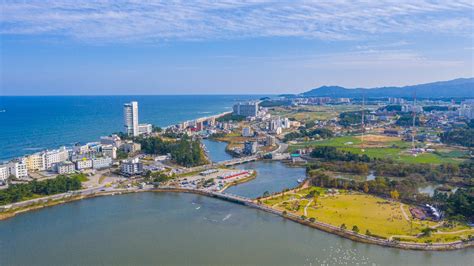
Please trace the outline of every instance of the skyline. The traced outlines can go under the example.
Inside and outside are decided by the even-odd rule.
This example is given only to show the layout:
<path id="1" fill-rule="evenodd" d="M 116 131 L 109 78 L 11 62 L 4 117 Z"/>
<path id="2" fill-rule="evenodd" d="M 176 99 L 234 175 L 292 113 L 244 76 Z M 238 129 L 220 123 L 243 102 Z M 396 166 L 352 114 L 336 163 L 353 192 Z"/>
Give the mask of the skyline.
<path id="1" fill-rule="evenodd" d="M 218 3 L 202 1 L 191 4 L 154 2 L 143 5 L 127 2 L 117 5 L 106 3 L 47 1 L 24 3 L 12 1 L 1 4 L 2 14 L 0 21 L 1 53 L 1 72 L 0 91 L 1 95 L 99 95 L 257 94 L 299 93 L 324 85 L 335 85 L 354 88 L 360 87 L 403 86 L 474 76 L 473 2 L 467 1 L 454 1 L 442 4 L 420 1 L 416 3 L 381 1 L 372 3 L 342 1 L 327 3 L 306 2 L 276 3 L 263 1 L 242 3 L 227 1 Z"/>

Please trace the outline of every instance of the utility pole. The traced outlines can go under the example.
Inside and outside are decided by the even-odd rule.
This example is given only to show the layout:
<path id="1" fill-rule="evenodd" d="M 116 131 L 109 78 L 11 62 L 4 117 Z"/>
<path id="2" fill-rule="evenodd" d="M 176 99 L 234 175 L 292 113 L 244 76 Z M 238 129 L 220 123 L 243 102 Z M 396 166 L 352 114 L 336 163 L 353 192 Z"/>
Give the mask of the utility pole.
<path id="1" fill-rule="evenodd" d="M 416 127 L 416 90 L 414 93 L 413 111 L 412 131 L 412 152 L 416 151 L 415 150 L 415 145 Z"/>
<path id="2" fill-rule="evenodd" d="M 365 123 L 364 119 L 365 115 L 365 94 L 363 94 L 362 99 L 362 111 L 361 124 L 362 128 L 361 143 L 361 147 L 362 147 L 361 151 L 364 152 L 365 152 L 364 145 L 364 141 L 365 127 Z"/>

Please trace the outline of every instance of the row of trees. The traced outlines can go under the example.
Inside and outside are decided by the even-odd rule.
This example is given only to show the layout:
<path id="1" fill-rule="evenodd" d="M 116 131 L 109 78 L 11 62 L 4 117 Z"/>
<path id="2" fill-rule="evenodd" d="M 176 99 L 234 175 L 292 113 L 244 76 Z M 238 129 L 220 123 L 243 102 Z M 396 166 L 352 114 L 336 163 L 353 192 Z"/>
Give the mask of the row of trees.
<path id="1" fill-rule="evenodd" d="M 70 177 L 62 175 L 60 175 L 55 178 L 43 181 L 37 181 L 35 180 L 31 182 L 23 184 L 14 184 L 10 185 L 7 189 L 0 190 L 0 205 L 4 205 L 29 199 L 37 195 L 44 196 L 57 194 L 81 189 L 81 182 L 79 176 Z"/>
<path id="2" fill-rule="evenodd" d="M 316 169 L 326 170 L 335 172 L 339 172 L 357 174 L 368 174 L 369 172 L 369 165 L 368 163 L 356 162 L 343 162 L 339 161 L 329 162 L 325 162 L 317 161 L 307 166 L 307 171 L 313 170 Z"/>
<path id="3" fill-rule="evenodd" d="M 316 158 L 317 158 L 329 161 L 342 161 L 365 162 L 370 162 L 371 158 L 364 154 L 365 155 L 360 155 L 352 153 L 347 151 L 343 151 L 339 150 L 335 147 L 329 146 L 319 146 L 314 148 L 310 155 L 311 157 Z"/>
<path id="4" fill-rule="evenodd" d="M 353 125 L 358 125 L 362 123 L 362 111 L 353 111 L 349 112 L 344 112 L 339 115 L 339 124 L 345 127 L 347 127 Z M 368 112 L 367 110 L 366 113 Z"/>
<path id="5" fill-rule="evenodd" d="M 412 164 L 400 162 L 396 162 L 390 159 L 378 158 L 371 158 L 366 155 L 360 155 L 345 151 L 339 150 L 335 147 L 327 146 L 320 146 L 314 148 L 310 155 L 313 158 L 321 159 L 308 167 L 311 169 L 321 168 L 332 171 L 360 174 L 365 174 L 370 169 L 374 170 L 375 174 L 379 176 L 388 176 L 410 178 L 421 182 L 430 181 L 450 183 L 460 183 L 466 185 L 473 185 L 474 179 L 474 161 L 472 159 L 458 165 L 449 163 L 437 165 L 427 164 Z"/>
<path id="6" fill-rule="evenodd" d="M 391 180 L 387 178 L 377 177 L 373 180 L 367 181 L 359 181 L 332 177 L 319 170 L 310 170 L 308 174 L 312 185 L 327 188 L 335 188 L 360 191 L 366 193 L 374 194 L 379 196 L 396 199 L 400 199 L 413 202 L 430 200 L 427 196 L 418 193 L 417 187 L 417 182 L 408 179 L 398 180 Z"/>
<path id="7" fill-rule="evenodd" d="M 323 139 L 330 138 L 334 136 L 334 133 L 330 130 L 326 128 L 319 128 L 312 130 L 308 130 L 303 128 L 296 132 L 291 132 L 285 135 L 284 140 L 285 142 L 300 138 L 309 137 L 309 138 L 318 137 Z"/>
<path id="8" fill-rule="evenodd" d="M 441 139 L 442 142 L 448 144 L 459 145 L 472 148 L 473 146 L 474 148 L 474 128 L 470 127 L 464 127 L 466 128 L 461 128 L 455 129 L 448 131 L 445 132 L 440 135 Z"/>
<path id="9" fill-rule="evenodd" d="M 441 207 L 445 212 L 446 216 L 459 220 L 463 220 L 474 221 L 474 187 L 468 188 L 462 188 L 458 189 L 455 193 L 449 196 L 445 193 L 436 193 L 433 198 L 437 205 Z"/>
<path id="10" fill-rule="evenodd" d="M 247 118 L 245 116 L 237 115 L 235 115 L 231 113 L 230 113 L 216 119 L 217 122 L 224 122 L 233 121 L 238 122 L 243 121 Z"/>
<path id="11" fill-rule="evenodd" d="M 396 125 L 404 127 L 409 127 L 413 126 L 413 114 L 411 113 L 404 113 L 400 115 L 396 122 Z M 416 116 L 415 119 L 415 126 L 420 126 L 421 124 L 419 117 L 420 116 Z"/>
<path id="12" fill-rule="evenodd" d="M 160 155 L 171 154 L 171 159 L 178 164 L 183 166 L 190 167 L 201 165 L 207 163 L 207 161 L 204 150 L 203 150 L 199 141 L 191 139 L 185 135 L 180 140 L 174 141 L 165 141 L 158 137 L 146 138 L 139 140 L 143 151 L 148 154 Z"/>

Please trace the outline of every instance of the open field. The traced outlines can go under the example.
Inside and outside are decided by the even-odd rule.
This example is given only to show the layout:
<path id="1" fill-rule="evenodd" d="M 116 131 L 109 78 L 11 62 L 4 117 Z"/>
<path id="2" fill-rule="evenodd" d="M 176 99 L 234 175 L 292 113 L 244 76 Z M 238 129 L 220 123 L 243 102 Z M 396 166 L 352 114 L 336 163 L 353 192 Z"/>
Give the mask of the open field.
<path id="1" fill-rule="evenodd" d="M 375 135 L 368 135 L 364 137 L 364 149 L 362 149 L 362 140 L 361 136 L 347 136 L 339 137 L 318 141 L 311 141 L 295 144 L 290 146 L 289 150 L 293 151 L 300 148 L 322 146 L 330 146 L 354 153 L 359 154 L 365 154 L 370 157 L 377 158 L 387 158 L 408 163 L 430 163 L 434 164 L 447 163 L 459 163 L 464 161 L 455 155 L 465 156 L 465 151 L 450 150 L 447 152 L 425 153 L 414 156 L 408 152 L 410 145 L 410 143 L 402 141 L 400 138 Z"/>
<path id="2" fill-rule="evenodd" d="M 339 114 L 343 112 L 356 111 L 360 110 L 360 106 L 344 105 L 335 105 L 331 106 L 309 106 L 287 107 L 275 107 L 270 110 L 270 114 L 278 116 L 284 116 L 289 118 L 293 118 L 299 121 L 304 122 L 312 121 L 317 120 L 327 120 L 339 116 Z M 370 106 L 367 106 L 368 109 Z"/>
<path id="3" fill-rule="evenodd" d="M 359 229 L 359 233 L 364 234 L 369 230 L 370 234 L 389 239 L 400 239 L 404 241 L 417 242 L 450 242 L 462 239 L 466 239 L 470 235 L 474 235 L 474 228 L 469 228 L 466 226 L 457 224 L 449 228 L 444 228 L 441 223 L 437 223 L 432 221 L 422 221 L 413 219 L 409 211 L 409 206 L 396 201 L 392 201 L 366 194 L 352 192 L 353 193 L 340 190 L 335 193 L 329 193 L 324 188 L 311 187 L 264 199 L 263 203 L 274 208 L 290 212 L 299 216 L 303 215 L 309 218 L 314 218 L 318 221 L 340 227 L 343 223 L 349 231 L 356 225 Z M 437 229 L 429 236 L 421 236 L 422 230 L 428 227 Z M 320 195 L 315 197 L 307 195 L 312 191 L 317 191 Z"/>

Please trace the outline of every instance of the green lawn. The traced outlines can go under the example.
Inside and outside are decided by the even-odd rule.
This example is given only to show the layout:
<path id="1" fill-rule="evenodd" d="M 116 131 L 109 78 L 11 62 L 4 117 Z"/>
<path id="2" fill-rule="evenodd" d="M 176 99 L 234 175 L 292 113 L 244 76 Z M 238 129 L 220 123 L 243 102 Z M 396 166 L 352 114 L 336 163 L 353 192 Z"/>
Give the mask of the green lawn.
<path id="1" fill-rule="evenodd" d="M 405 241 L 422 242 L 430 241 L 437 242 L 446 242 L 458 240 L 462 238 L 467 238 L 469 234 L 474 234 L 474 229 L 458 224 L 448 229 L 440 227 L 439 232 L 434 232 L 431 236 L 419 237 L 415 237 L 420 233 L 423 228 L 435 226 L 437 222 L 414 220 L 409 211 L 409 206 L 396 201 L 391 201 L 371 195 L 360 193 L 351 193 L 341 190 L 337 193 L 333 195 L 322 192 L 326 189 L 311 187 L 293 192 L 288 192 L 283 195 L 278 195 L 264 200 L 263 203 L 275 208 L 289 212 L 299 216 L 304 215 L 306 207 L 306 218 L 314 218 L 318 221 L 340 227 L 343 223 L 349 231 L 355 224 L 359 229 L 359 233 L 365 234 L 367 229 L 372 234 L 387 238 L 392 237 L 399 237 Z M 316 190 L 321 192 L 315 203 L 313 198 L 304 198 L 311 190 Z M 407 216 L 404 215 L 401 208 L 403 208 Z"/>
<path id="2" fill-rule="evenodd" d="M 433 164 L 448 163 L 458 163 L 463 162 L 455 155 L 466 155 L 461 151 L 452 151 L 449 153 L 425 153 L 414 156 L 408 153 L 409 143 L 399 140 L 386 142 L 383 147 L 372 147 L 368 146 L 364 148 L 364 152 L 360 147 L 362 143 L 361 138 L 354 136 L 344 136 L 318 141 L 311 141 L 290 145 L 289 152 L 292 152 L 298 149 L 307 147 L 330 146 L 357 154 L 365 154 L 372 158 L 389 158 L 397 161 L 409 163 L 429 163 Z"/>
<path id="3" fill-rule="evenodd" d="M 82 174 L 72 174 L 71 176 L 72 178 L 76 178 L 81 182 L 85 182 L 89 181 L 89 180 L 85 174 L 81 173 Z"/>

